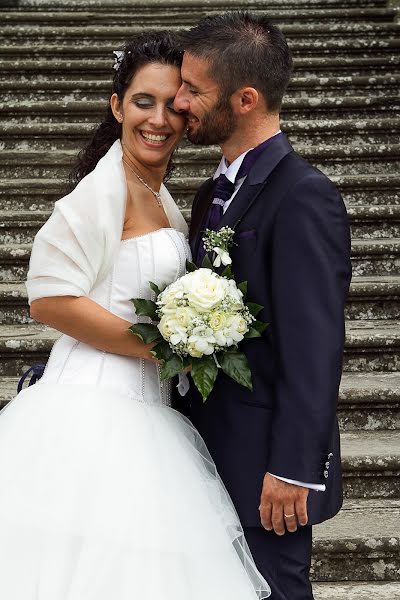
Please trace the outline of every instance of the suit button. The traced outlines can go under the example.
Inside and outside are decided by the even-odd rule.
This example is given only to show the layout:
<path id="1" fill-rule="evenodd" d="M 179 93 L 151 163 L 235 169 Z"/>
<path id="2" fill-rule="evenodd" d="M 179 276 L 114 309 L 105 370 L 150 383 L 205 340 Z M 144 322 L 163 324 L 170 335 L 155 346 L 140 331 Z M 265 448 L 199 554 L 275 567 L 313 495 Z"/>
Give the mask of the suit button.
<path id="1" fill-rule="evenodd" d="M 328 456 L 328 461 L 331 457 L 332 459 L 334 455 L 332 454 L 334 453 L 329 453 Z"/>
<path id="2" fill-rule="evenodd" d="M 328 478 L 329 473 L 328 472 L 326 469 L 323 474 L 325 478 Z"/>
<path id="3" fill-rule="evenodd" d="M 328 460 L 325 464 L 326 469 L 329 469 L 330 465 L 330 463 Z"/>

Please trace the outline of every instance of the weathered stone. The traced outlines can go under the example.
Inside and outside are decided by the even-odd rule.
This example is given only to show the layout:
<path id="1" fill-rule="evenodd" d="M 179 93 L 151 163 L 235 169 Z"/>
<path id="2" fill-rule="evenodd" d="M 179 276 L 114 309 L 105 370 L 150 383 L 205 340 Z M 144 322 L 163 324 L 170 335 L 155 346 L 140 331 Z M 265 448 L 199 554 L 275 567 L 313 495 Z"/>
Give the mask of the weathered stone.
<path id="1" fill-rule="evenodd" d="M 321 581 L 400 581 L 400 500 L 380 500 L 347 500 L 343 508 L 336 517 L 314 528 L 314 554 L 312 572 L 314 579 Z"/>
<path id="2" fill-rule="evenodd" d="M 282 26 L 294 51 L 295 70 L 284 107 L 282 124 L 296 150 L 332 178 L 339 187 L 347 207 L 352 230 L 353 280 L 346 309 L 347 336 L 338 412 L 341 427 L 345 494 L 352 499 L 337 518 L 315 529 L 313 572 L 317 600 L 393 599 L 400 594 L 399 581 L 400 454 L 398 436 L 400 425 L 400 147 L 398 140 L 399 37 L 398 8 L 388 8 L 384 0 L 254 0 L 250 9 L 268 14 Z M 66 189 L 65 178 L 78 150 L 86 143 L 104 110 L 109 92 L 113 58 L 111 53 L 127 35 L 145 26 L 179 28 L 195 22 L 200 16 L 243 5 L 242 0 L 108 0 L 87 0 L 83 10 L 81 0 L 18 0 L 3 0 L 0 10 L 0 123 L 2 138 L 0 145 L 0 281 L 0 376 L 0 407 L 15 395 L 18 375 L 35 361 L 45 361 L 57 333 L 31 322 L 23 284 L 33 236 Z M 220 155 L 216 148 L 193 148 L 184 141 L 177 155 L 175 173 L 168 185 L 187 218 L 195 189 L 214 169 Z"/>
<path id="3" fill-rule="evenodd" d="M 367 582 L 357 583 L 353 582 L 349 583 L 319 583 L 313 582 L 313 591 L 315 600 L 395 600 L 400 598 L 400 583 L 375 583 Z"/>

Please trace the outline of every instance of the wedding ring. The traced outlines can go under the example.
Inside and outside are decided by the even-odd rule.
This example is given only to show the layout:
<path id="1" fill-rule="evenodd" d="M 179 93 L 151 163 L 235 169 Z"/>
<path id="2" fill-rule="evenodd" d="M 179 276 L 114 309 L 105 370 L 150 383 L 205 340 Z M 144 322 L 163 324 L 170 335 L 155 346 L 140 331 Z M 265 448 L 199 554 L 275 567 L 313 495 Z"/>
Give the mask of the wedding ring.
<path id="1" fill-rule="evenodd" d="M 287 518 L 291 518 L 297 515 L 294 514 L 296 513 L 289 515 L 288 515 L 284 513 L 284 517 Z"/>

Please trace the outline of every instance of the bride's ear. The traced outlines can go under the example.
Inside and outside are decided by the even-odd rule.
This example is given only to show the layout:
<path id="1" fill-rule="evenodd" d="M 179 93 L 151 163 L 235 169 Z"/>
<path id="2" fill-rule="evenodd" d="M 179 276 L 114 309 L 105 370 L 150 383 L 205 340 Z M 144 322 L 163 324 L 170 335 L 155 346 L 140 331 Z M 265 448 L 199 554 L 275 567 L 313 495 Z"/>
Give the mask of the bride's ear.
<path id="1" fill-rule="evenodd" d="M 122 106 L 116 93 L 115 93 L 111 96 L 110 101 L 110 105 L 114 116 L 119 123 L 122 123 L 123 119 L 123 117 Z"/>

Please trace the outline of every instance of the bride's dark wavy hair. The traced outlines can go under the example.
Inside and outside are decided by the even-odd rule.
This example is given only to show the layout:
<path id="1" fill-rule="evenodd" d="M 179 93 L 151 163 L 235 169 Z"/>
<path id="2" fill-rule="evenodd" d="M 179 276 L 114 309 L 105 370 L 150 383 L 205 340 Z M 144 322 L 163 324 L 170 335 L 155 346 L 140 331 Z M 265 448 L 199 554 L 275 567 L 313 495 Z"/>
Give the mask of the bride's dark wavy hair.
<path id="1" fill-rule="evenodd" d="M 136 74 L 143 66 L 156 63 L 180 67 L 182 63 L 183 52 L 178 41 L 178 37 L 166 31 L 149 31 L 139 35 L 133 39 L 126 42 L 121 49 L 124 53 L 118 64 L 119 68 L 115 71 L 112 83 L 111 95 L 116 93 L 121 104 L 132 80 Z M 114 116 L 109 103 L 103 120 L 96 130 L 89 144 L 79 152 L 78 159 L 69 176 L 69 187 L 71 191 L 88 174 L 93 171 L 98 162 L 107 152 L 115 141 L 121 138 L 122 132 L 122 124 L 118 122 Z M 166 177 L 170 176 L 172 169 L 172 161 L 170 160 L 167 168 Z"/>

